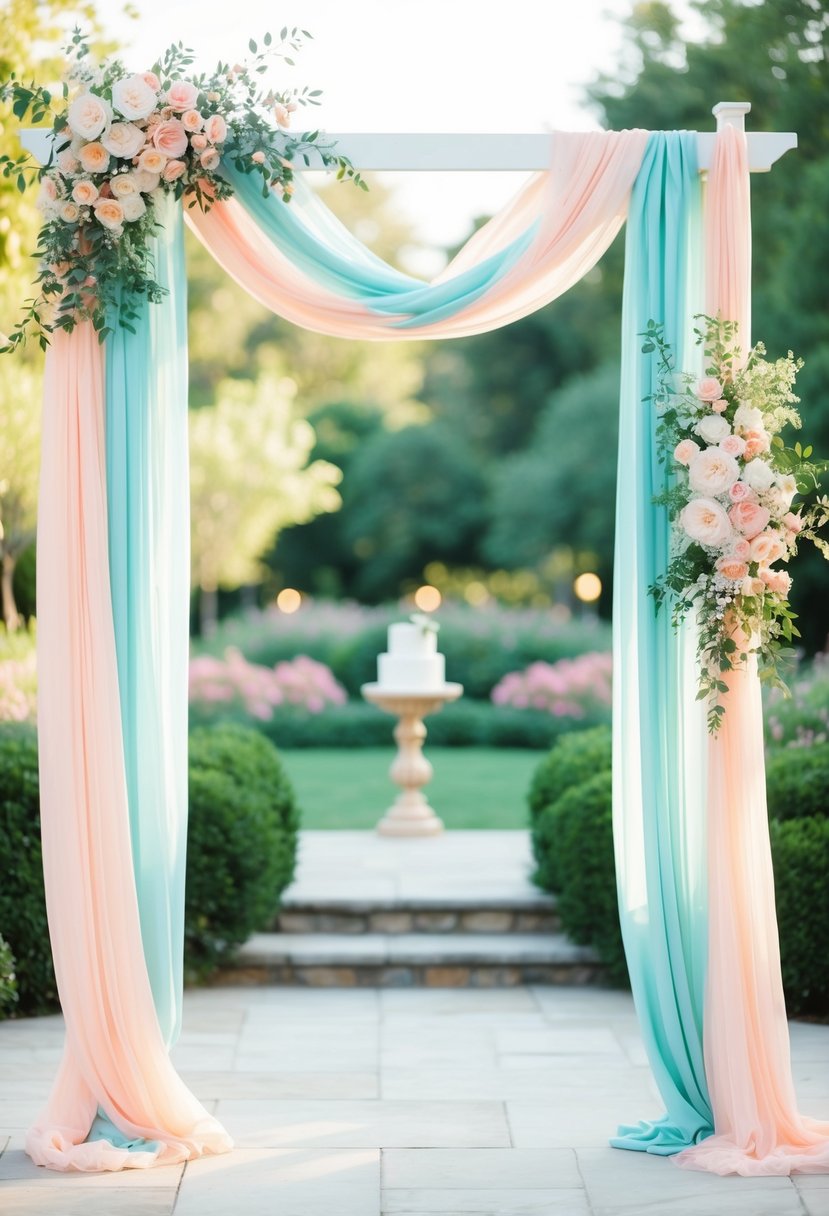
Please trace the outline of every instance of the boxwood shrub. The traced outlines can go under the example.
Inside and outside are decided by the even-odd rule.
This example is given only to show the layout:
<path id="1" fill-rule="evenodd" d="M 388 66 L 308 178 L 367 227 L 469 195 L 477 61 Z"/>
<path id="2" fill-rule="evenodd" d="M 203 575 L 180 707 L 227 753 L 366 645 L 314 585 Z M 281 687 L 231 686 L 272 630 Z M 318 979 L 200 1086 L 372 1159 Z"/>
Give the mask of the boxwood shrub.
<path id="1" fill-rule="evenodd" d="M 299 820 L 294 795 L 276 748 L 260 732 L 238 725 L 226 724 L 194 730 L 190 737 L 190 789 L 185 927 L 185 960 L 189 973 L 205 974 L 255 931 L 266 926 L 278 910 L 281 894 L 294 875 Z"/>
<path id="2" fill-rule="evenodd" d="M 18 1000 L 17 984 L 15 972 L 14 958 L 10 947 L 0 935 L 0 1019 L 7 1017 L 13 1012 Z"/>
<path id="3" fill-rule="evenodd" d="M 829 1010 L 829 955 L 825 946 L 829 938 L 829 818 L 816 817 L 775 821 L 770 824 L 784 990 L 789 1014 L 826 1014 Z"/>
<path id="4" fill-rule="evenodd" d="M 0 727 L 0 887 L 0 930 L 14 958 L 18 997 L 17 1011 L 23 1014 L 36 1014 L 54 1009 L 57 1003 L 57 991 L 53 968 L 45 902 L 40 828 L 37 737 L 33 727 L 7 724 Z"/>
<path id="5" fill-rule="evenodd" d="M 770 818 L 781 820 L 814 816 L 829 817 L 829 742 L 806 747 L 786 748 L 770 755 L 767 761 L 766 774 L 768 809 Z"/>

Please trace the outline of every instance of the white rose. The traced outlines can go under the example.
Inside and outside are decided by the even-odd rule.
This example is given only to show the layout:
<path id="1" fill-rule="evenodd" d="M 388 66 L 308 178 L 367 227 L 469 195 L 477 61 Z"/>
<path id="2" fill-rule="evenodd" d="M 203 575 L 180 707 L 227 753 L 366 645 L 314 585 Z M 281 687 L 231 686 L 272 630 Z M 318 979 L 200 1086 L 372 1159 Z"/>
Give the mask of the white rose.
<path id="1" fill-rule="evenodd" d="M 721 415 L 712 413 L 703 417 L 698 423 L 695 429 L 707 444 L 718 444 L 731 433 L 730 425 Z"/>
<path id="2" fill-rule="evenodd" d="M 70 128 L 76 135 L 88 140 L 95 140 L 108 125 L 112 116 L 112 108 L 107 100 L 89 91 L 77 97 L 68 108 L 67 117 Z"/>
<path id="3" fill-rule="evenodd" d="M 741 403 L 736 410 L 734 418 L 734 427 L 745 430 L 758 430 L 763 428 L 763 415 L 761 410 L 746 403 Z"/>
<path id="4" fill-rule="evenodd" d="M 768 463 L 760 458 L 755 458 L 745 465 L 742 474 L 743 480 L 754 490 L 760 492 L 768 490 L 774 484 L 775 478 L 774 471 Z"/>
<path id="5" fill-rule="evenodd" d="M 735 459 L 716 447 L 710 447 L 699 453 L 689 464 L 689 483 L 692 490 L 705 495 L 717 495 L 727 492 L 734 483 L 739 479 L 740 471 Z"/>
<path id="6" fill-rule="evenodd" d="M 160 175 L 156 173 L 151 173 L 145 169 L 136 168 L 131 172 L 130 176 L 136 187 L 136 189 L 142 193 L 148 193 L 154 190 L 160 184 Z"/>
<path id="7" fill-rule="evenodd" d="M 144 132 L 132 123 L 113 123 L 101 140 L 102 144 L 112 155 L 121 159 L 132 159 L 143 148 L 145 140 Z"/>
<path id="8" fill-rule="evenodd" d="M 795 477 L 791 474 L 778 474 L 776 479 L 778 488 L 783 495 L 787 496 L 790 504 L 797 491 L 797 483 Z"/>
<path id="9" fill-rule="evenodd" d="M 726 512 L 720 504 L 711 498 L 700 497 L 690 501 L 680 513 L 680 523 L 687 535 L 694 541 L 711 548 L 723 548 L 733 540 L 734 532 Z"/>
<path id="10" fill-rule="evenodd" d="M 121 199 L 129 195 L 137 194 L 137 187 L 130 173 L 125 174 L 121 173 L 113 176 L 110 181 L 110 188 L 114 196 Z"/>
<path id="11" fill-rule="evenodd" d="M 139 120 L 147 117 L 155 110 L 157 103 L 156 94 L 141 76 L 136 74 L 117 81 L 112 87 L 112 99 L 114 108 L 122 115 L 129 120 Z"/>
<path id="12" fill-rule="evenodd" d="M 123 211 L 124 220 L 130 222 L 137 220 L 146 212 L 146 204 L 139 193 L 134 192 L 120 199 Z"/>

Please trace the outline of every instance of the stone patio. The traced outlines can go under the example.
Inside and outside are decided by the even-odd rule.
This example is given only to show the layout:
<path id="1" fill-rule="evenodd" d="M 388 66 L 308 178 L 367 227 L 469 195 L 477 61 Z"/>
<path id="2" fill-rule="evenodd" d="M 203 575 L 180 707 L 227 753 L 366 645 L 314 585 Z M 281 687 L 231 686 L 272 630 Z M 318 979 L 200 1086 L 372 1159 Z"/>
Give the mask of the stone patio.
<path id="1" fill-rule="evenodd" d="M 45 1098 L 59 1057 L 63 1029 L 59 1017 L 0 1023 L 0 1213 L 9 1216 L 343 1216 L 829 1216 L 829 1176 L 761 1179 L 720 1178 L 677 1170 L 668 1160 L 611 1150 L 605 1143 L 617 1122 L 656 1114 L 660 1109 L 646 1066 L 629 995 L 595 988 L 527 987 L 488 990 L 259 988 L 200 989 L 186 994 L 184 1032 L 173 1056 L 189 1084 L 225 1124 L 239 1145 L 232 1154 L 179 1167 L 115 1175 L 65 1176 L 34 1168 L 22 1152 L 22 1132 Z M 829 1113 L 829 1027 L 792 1025 L 796 1077 L 803 1109 L 816 1115 Z"/>

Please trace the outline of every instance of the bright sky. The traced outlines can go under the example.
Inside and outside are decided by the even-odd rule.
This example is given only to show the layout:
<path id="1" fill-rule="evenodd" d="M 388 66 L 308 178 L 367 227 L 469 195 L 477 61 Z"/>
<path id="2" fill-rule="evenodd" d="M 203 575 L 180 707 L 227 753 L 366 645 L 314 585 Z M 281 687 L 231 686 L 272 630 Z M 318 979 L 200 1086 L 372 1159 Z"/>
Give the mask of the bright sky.
<path id="1" fill-rule="evenodd" d="M 177 0 L 135 0 L 141 19 L 133 22 L 110 10 L 106 25 L 128 48 L 122 57 L 137 70 L 147 67 L 170 42 L 181 40 L 195 49 L 203 66 L 245 57 L 249 36 L 258 40 L 267 29 L 276 35 L 282 25 L 304 27 L 315 37 L 297 57 L 296 69 L 284 68 L 289 83 L 324 89 L 321 108 L 309 123 L 334 132 L 537 132 L 555 129 L 591 129 L 599 125 L 583 103 L 582 86 L 619 62 L 622 40 L 617 18 L 631 12 L 632 0 L 382 0 L 284 0 L 279 5 L 258 0 L 237 0 L 215 5 Z M 520 175 L 468 173 L 394 175 L 401 207 L 414 221 L 419 238 L 426 244 L 446 245 L 467 236 L 472 216 L 495 210 L 516 190 Z"/>

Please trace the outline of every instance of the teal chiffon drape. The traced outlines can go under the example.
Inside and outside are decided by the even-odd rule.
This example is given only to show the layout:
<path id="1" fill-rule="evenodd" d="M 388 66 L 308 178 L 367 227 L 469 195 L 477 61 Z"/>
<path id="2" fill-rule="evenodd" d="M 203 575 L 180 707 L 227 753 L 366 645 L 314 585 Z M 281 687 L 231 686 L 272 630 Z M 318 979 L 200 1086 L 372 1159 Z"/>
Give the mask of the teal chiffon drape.
<path id="1" fill-rule="evenodd" d="M 654 354 L 642 352 L 642 333 L 651 319 L 664 322 L 666 338 L 675 352 L 675 369 L 687 369 L 693 357 L 692 321 L 702 304 L 700 259 L 701 191 L 694 133 L 652 133 L 632 195 L 627 222 L 622 334 L 622 357 L 613 620 L 614 684 L 614 832 L 621 922 L 630 978 L 645 1047 L 666 1111 L 663 1117 L 620 1128 L 614 1146 L 670 1155 L 713 1132 L 703 1061 L 702 1035 L 707 933 L 705 794 L 706 725 L 703 706 L 697 702 L 693 625 L 675 633 L 667 609 L 657 614 L 648 588 L 668 562 L 670 528 L 667 511 L 654 509 L 652 498 L 667 486 L 667 466 L 659 461 L 656 437 L 657 412 L 651 397 L 657 387 L 658 367 Z"/>

